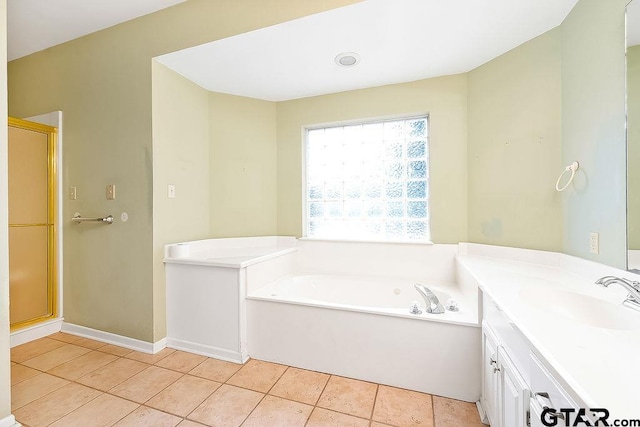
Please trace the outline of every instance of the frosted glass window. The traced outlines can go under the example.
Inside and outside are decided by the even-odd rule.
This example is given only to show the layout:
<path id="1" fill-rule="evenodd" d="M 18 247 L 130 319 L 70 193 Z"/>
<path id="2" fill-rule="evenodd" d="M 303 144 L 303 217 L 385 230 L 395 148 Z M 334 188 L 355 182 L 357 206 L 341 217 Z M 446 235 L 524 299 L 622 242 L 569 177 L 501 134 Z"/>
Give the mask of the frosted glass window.
<path id="1" fill-rule="evenodd" d="M 428 122 L 425 116 L 405 119 L 307 129 L 306 134 L 305 234 L 309 237 L 333 239 L 410 241 L 430 241 L 429 216 L 429 175 Z"/>

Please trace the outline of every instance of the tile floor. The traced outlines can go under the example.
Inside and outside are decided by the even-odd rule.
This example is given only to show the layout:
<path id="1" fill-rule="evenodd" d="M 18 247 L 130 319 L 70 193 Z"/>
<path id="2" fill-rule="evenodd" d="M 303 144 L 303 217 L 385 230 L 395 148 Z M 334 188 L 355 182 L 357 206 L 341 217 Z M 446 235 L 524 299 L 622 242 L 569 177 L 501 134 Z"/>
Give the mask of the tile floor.
<path id="1" fill-rule="evenodd" d="M 251 359 L 245 366 L 167 348 L 154 356 L 63 333 L 49 336 L 11 349 L 12 412 L 20 423 L 27 427 L 52 426 L 70 427 L 127 426 L 178 426 L 183 427 L 212 426 L 364 426 L 481 427 L 480 421 L 474 404 L 386 386 Z"/>

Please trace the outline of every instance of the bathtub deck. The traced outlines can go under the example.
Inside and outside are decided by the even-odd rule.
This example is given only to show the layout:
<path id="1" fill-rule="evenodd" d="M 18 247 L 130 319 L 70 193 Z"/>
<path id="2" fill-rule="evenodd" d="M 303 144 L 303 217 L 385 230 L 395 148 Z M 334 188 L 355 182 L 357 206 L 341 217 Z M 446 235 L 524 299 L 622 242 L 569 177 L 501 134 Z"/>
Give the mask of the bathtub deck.
<path id="1" fill-rule="evenodd" d="M 482 427 L 474 404 L 411 391 L 254 360 L 243 366 L 167 348 L 154 356 L 63 333 L 57 334 L 16 347 L 11 350 L 12 388 L 12 412 L 20 423 L 33 427 L 43 425 L 65 426 L 71 425 L 164 426 L 196 427 L 204 425 L 259 426 L 318 426 L 323 425 L 364 426 L 402 425 L 419 422 L 424 427 Z"/>

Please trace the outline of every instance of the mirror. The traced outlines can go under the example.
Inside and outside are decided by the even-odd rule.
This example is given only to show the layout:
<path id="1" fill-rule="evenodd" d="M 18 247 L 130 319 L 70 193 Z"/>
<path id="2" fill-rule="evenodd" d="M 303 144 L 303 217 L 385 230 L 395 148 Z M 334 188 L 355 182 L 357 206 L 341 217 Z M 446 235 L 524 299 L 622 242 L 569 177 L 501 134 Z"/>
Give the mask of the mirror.
<path id="1" fill-rule="evenodd" d="M 627 25 L 626 49 L 627 74 L 627 186 L 628 206 L 627 210 L 628 234 L 628 269 L 640 274 L 640 0 L 633 0 L 627 7 L 626 13 Z"/>

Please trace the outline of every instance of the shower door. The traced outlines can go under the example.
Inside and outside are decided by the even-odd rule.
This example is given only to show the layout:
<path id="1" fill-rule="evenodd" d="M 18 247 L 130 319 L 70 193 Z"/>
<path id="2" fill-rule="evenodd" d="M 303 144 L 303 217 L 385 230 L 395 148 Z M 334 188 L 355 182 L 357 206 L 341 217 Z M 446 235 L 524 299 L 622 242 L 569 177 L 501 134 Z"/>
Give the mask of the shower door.
<path id="1" fill-rule="evenodd" d="M 56 154 L 56 128 L 17 119 L 9 118 L 8 139 L 9 229 L 10 322 L 12 330 L 33 324 L 56 316 L 56 266 L 55 241 L 56 237 L 55 222 Z"/>

